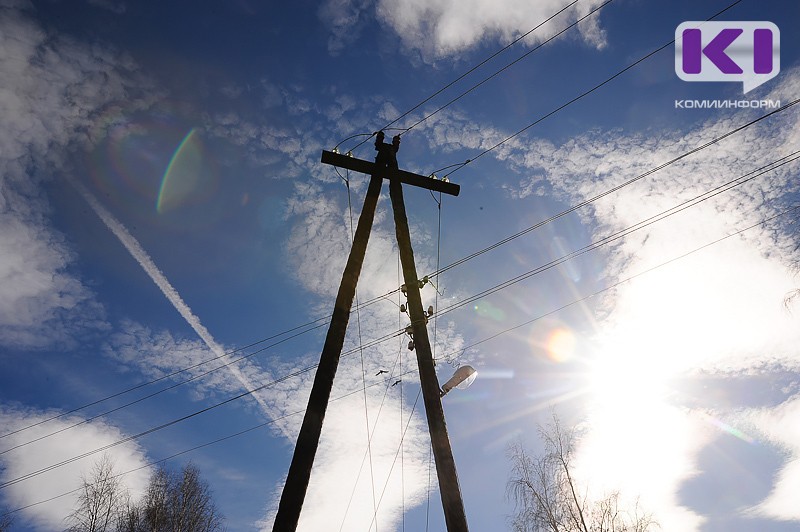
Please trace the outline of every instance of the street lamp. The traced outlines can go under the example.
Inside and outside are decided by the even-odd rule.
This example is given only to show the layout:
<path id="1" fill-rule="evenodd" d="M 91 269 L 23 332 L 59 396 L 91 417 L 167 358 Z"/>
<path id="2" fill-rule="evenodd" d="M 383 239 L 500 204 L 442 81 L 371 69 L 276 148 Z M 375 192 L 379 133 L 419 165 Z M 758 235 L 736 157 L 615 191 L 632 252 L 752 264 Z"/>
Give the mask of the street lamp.
<path id="1" fill-rule="evenodd" d="M 442 387 L 440 394 L 441 398 L 454 388 L 465 389 L 470 386 L 477 376 L 477 372 L 473 367 L 466 365 L 458 368 L 453 375 Z"/>

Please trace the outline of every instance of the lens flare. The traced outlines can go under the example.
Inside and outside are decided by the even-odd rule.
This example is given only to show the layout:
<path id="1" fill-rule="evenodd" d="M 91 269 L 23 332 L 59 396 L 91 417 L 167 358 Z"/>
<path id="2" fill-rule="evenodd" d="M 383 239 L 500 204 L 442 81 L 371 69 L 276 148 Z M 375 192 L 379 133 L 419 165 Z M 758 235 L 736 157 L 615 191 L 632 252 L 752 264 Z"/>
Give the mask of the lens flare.
<path id="1" fill-rule="evenodd" d="M 478 316 L 491 319 L 492 320 L 500 322 L 505 320 L 506 316 L 505 312 L 501 309 L 484 300 L 482 300 L 474 305 L 473 309 Z"/>
<path id="2" fill-rule="evenodd" d="M 577 341 L 575 335 L 569 329 L 563 328 L 556 328 L 550 335 L 546 343 L 546 351 L 549 358 L 555 362 L 562 363 L 571 360 L 574 355 Z"/>
<path id="3" fill-rule="evenodd" d="M 184 203 L 206 193 L 214 182 L 214 177 L 205 159 L 201 143 L 194 127 L 184 138 L 175 151 L 168 165 L 163 177 L 156 203 L 156 210 L 161 214 L 167 211 L 178 207 Z"/>

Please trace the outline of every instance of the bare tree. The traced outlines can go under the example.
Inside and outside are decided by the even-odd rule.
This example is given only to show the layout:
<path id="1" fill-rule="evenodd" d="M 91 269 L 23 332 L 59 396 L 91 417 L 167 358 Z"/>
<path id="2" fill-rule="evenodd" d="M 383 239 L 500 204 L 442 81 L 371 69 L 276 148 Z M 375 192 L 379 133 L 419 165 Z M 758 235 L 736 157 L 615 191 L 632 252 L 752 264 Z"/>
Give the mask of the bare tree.
<path id="1" fill-rule="evenodd" d="M 144 523 L 140 509 L 136 504 L 132 502 L 129 496 L 125 500 L 124 504 L 117 521 L 116 532 L 145 532 Z"/>
<path id="2" fill-rule="evenodd" d="M 67 532 L 215 532 L 223 530 L 223 519 L 214 503 L 209 485 L 202 479 L 198 468 L 190 463 L 178 473 L 173 473 L 162 466 L 151 475 L 147 490 L 139 504 L 132 501 L 128 492 L 121 484 L 114 472 L 113 463 L 109 455 L 103 455 L 87 477 L 82 477 L 77 507 L 67 519 Z M 0 532 L 6 532 L 6 525 L 0 519 Z"/>
<path id="3" fill-rule="evenodd" d="M 113 462 L 109 455 L 104 454 L 94 466 L 88 477 L 83 475 L 77 507 L 67 519 L 69 524 L 68 532 L 110 532 L 116 529 L 117 522 L 123 508 L 123 504 L 127 497 L 126 493 L 114 472 Z"/>
<path id="4" fill-rule="evenodd" d="M 202 479 L 198 468 L 192 464 L 188 464 L 178 474 L 172 473 L 162 466 L 151 476 L 147 491 L 141 506 L 129 505 L 123 513 L 118 532 L 215 532 L 223 530 L 223 519 L 213 501 L 212 494 L 207 482 Z"/>
<path id="5" fill-rule="evenodd" d="M 613 493 L 600 500 L 588 501 L 573 477 L 571 463 L 575 438 L 574 431 L 563 429 L 554 413 L 552 424 L 538 429 L 545 448 L 544 454 L 532 457 L 520 443 L 510 446 L 508 451 L 512 464 L 512 470 L 507 489 L 508 495 L 515 501 L 515 511 L 511 518 L 512 529 L 516 532 L 646 532 L 659 527 L 649 514 L 640 514 L 638 503 L 631 509 L 620 509 L 618 493 Z"/>
<path id="6" fill-rule="evenodd" d="M 4 508 L 0 508 L 0 532 L 9 532 L 13 523 L 13 514 L 9 512 L 7 508 L 3 507 Z"/>

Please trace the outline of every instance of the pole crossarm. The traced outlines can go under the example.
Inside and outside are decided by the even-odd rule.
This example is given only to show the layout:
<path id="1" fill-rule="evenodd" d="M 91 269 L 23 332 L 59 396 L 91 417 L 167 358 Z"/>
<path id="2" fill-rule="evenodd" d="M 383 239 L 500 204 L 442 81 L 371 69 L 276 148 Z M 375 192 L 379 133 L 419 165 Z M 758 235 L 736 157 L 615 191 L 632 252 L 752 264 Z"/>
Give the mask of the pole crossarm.
<path id="1" fill-rule="evenodd" d="M 460 189 L 460 185 L 394 168 L 387 168 L 381 167 L 370 161 L 359 159 L 339 153 L 323 150 L 321 159 L 322 163 L 331 165 L 370 175 L 381 174 L 387 179 L 396 178 L 402 183 L 419 187 L 451 195 L 458 196 Z"/>

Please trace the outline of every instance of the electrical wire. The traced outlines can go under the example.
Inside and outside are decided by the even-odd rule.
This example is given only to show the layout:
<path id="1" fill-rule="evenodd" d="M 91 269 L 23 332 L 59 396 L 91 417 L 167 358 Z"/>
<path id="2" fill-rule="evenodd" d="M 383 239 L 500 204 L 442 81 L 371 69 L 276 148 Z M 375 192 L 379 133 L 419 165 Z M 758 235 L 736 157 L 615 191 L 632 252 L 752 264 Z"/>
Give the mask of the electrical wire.
<path id="1" fill-rule="evenodd" d="M 142 401 L 207 375 L 217 370 L 224 368 L 295 338 L 329 324 L 330 314 L 311 321 L 222 354 L 172 372 L 163 376 L 134 386 L 39 421 L 0 435 L 0 439 L 13 435 L 61 418 L 88 408 L 173 377 L 260 344 L 301 329 L 305 329 L 300 332 L 264 347 L 252 353 L 245 355 L 185 381 L 153 393 L 122 406 L 102 413 L 73 426 L 76 426 Z M 352 309 L 351 313 L 369 306 L 394 294 L 399 292 L 399 288 L 373 298 Z M 37 441 L 71 428 L 69 427 L 30 441 Z M 5 449 L 1 454 L 12 449 Z"/>
<path id="2" fill-rule="evenodd" d="M 417 126 L 426 121 L 470 93 L 498 75 L 563 34 L 576 26 L 581 22 L 601 10 L 614 0 L 606 0 L 606 1 L 588 13 L 554 35 L 544 41 L 516 59 L 482 80 L 435 110 L 421 118 L 405 129 L 404 133 L 410 131 Z"/>
<path id="3" fill-rule="evenodd" d="M 245 392 L 229 398 L 208 407 L 198 410 L 186 415 L 108 444 L 95 449 L 20 476 L 0 484 L 0 490 L 76 461 L 110 449 L 131 441 L 137 440 L 145 436 L 177 424 L 235 401 L 305 373 L 314 368 L 313 365 L 296 371 Z"/>
<path id="4" fill-rule="evenodd" d="M 301 369 L 253 389 L 182 417 L 160 425 L 96 449 L 21 476 L 1 484 L 0 489 L 10 486 L 86 457 L 109 449 L 124 443 L 135 440 L 160 430 L 197 416 L 256 392 L 305 373 L 315 368 L 317 364 Z M 366 345 L 376 345 L 389 338 L 395 337 L 399 334 L 403 334 L 402 331 L 387 334 L 378 339 L 371 341 Z M 796 206 L 780 214 L 751 226 L 735 234 L 739 234 L 744 231 L 753 228 L 788 212 L 800 208 Z M 342 354 L 343 357 L 356 352 L 358 348 Z M 783 165 L 791 161 L 785 161 L 762 173 Z M 717 243 L 734 235 L 729 235 L 713 242 Z M 608 289 L 607 288 L 584 298 L 584 300 Z M 712 244 L 709 244 L 697 249 L 703 249 Z M 680 258 L 690 255 L 691 252 L 681 256 Z M 454 306 L 448 307 L 451 311 Z M 577 303 L 576 301 L 566 306 Z M 798 158 L 797 156 L 792 161 Z"/>
<path id="5" fill-rule="evenodd" d="M 250 395 L 306 373 L 317 368 L 319 364 L 314 364 L 297 370 L 253 389 L 244 392 L 207 407 L 125 438 L 116 441 L 107 445 L 51 465 L 21 476 L 0 484 L 0 490 L 10 486 L 89 456 L 112 448 L 127 442 L 136 440 L 142 437 L 172 426 Z M 405 331 L 397 331 L 377 338 L 363 345 L 342 353 L 342 358 L 358 352 L 360 348 L 370 347 L 384 342 L 389 339 L 402 335 Z"/>
<path id="6" fill-rule="evenodd" d="M 421 394 L 422 388 L 420 387 L 410 413 L 398 447 L 398 451 L 396 452 L 385 483 L 378 503 L 378 508 L 379 508 L 391 477 L 391 474 L 396 463 L 398 456 L 403 445 L 405 436 L 415 411 L 418 400 Z M 370 522 L 370 529 L 372 525 Z"/>
<path id="7" fill-rule="evenodd" d="M 636 181 L 686 157 L 710 146 L 762 120 L 785 110 L 797 104 L 800 100 L 797 99 L 782 107 L 736 128 L 728 132 L 723 135 L 712 140 L 683 154 L 628 181 L 580 203 L 563 212 L 507 238 L 496 243 L 481 251 L 477 252 L 433 273 L 430 277 L 438 275 L 447 270 L 465 262 L 475 257 L 499 246 L 511 240 L 545 224 L 592 202 Z M 367 346 L 376 345 L 389 338 L 402 335 L 402 331 L 397 331 L 389 335 L 376 339 L 365 345 L 360 346 L 359 349 Z M 70 413 L 73 413 L 80 409 L 73 409 L 71 411 L 58 415 L 28 426 L 27 428 L 40 425 L 45 422 L 62 417 Z M 377 297 L 359 306 L 359 309 L 386 297 L 397 291 L 397 289 L 383 296 Z M 169 376 L 173 376 L 176 374 L 198 366 L 209 361 L 206 361 L 173 373 Z M 138 386 L 109 397 L 115 397 L 132 390 L 140 388 L 145 385 Z M 19 433 L 26 428 L 22 428 L 5 434 L 4 436 Z M 308 323 L 290 330 L 297 330 L 315 322 Z M 102 401 L 97 401 L 83 407 L 83 408 L 97 404 Z M 156 382 L 162 380 L 166 377 L 162 377 L 152 382 Z M 451 306 L 447 310 L 448 312 L 456 308 Z M 272 336 L 271 338 L 277 337 L 284 333 Z M 256 345 L 262 342 L 257 342 L 250 345 Z M 303 331 L 297 335 L 302 334 L 309 331 Z M 494 291 L 502 288 L 495 287 Z M 251 356 L 256 353 L 252 353 L 246 356 Z M 352 351 L 344 354 L 345 355 L 352 353 Z M 461 304 L 467 304 L 467 302 L 461 302 Z M 483 293 L 480 297 L 487 295 Z M 313 369 L 313 367 L 309 367 L 308 369 Z M 319 319 L 315 321 L 321 321 Z M 266 349 L 272 346 L 268 346 Z M 237 351 L 245 348 L 242 348 Z"/>
<path id="8" fill-rule="evenodd" d="M 577 204 L 553 216 L 457 261 L 430 274 L 430 279 L 446 271 L 513 240 L 538 228 L 596 201 L 679 161 L 711 146 L 763 120 L 788 109 L 800 102 L 800 99 L 796 99 L 779 108 L 729 131 L 724 134 L 639 175 L 625 182 Z M 361 305 L 356 305 L 356 310 L 363 308 L 389 296 L 399 291 L 397 289 L 372 299 Z M 52 418 L 54 419 L 96 404 L 101 401 L 97 401 Z M 327 316 L 289 330 L 290 332 L 330 317 Z M 138 386 L 111 396 L 109 398 L 117 396 L 139 388 L 145 385 Z M 153 382 L 172 376 L 186 370 L 180 370 Z M 731 7 L 736 4 L 732 4 L 718 13 L 715 17 Z M 25 429 L 19 430 L 0 436 L 1 438 Z M 274 338 L 286 333 L 281 333 L 270 338 Z M 213 361 L 221 357 L 214 357 Z M 46 422 L 46 420 L 32 426 Z"/>
<path id="9" fill-rule="evenodd" d="M 198 363 L 175 371 L 158 378 L 142 383 L 91 402 L 18 429 L 0 435 L 0 439 L 13 435 L 74 413 L 99 404 L 106 401 L 173 377 L 219 359 L 232 355 L 249 348 L 297 330 L 314 324 L 322 320 L 330 318 L 330 314 L 328 316 L 300 325 L 242 347 L 224 353 L 224 354 L 202 361 Z"/>
<path id="10" fill-rule="evenodd" d="M 574 0 L 543 21 L 515 39 L 507 45 L 489 56 L 441 88 L 387 124 L 385 128 L 393 125 L 413 112 L 470 74 L 478 69 L 485 64 L 504 52 L 559 15 L 576 4 L 580 0 Z M 408 127 L 405 131 L 412 129 Z"/>
<path id="11" fill-rule="evenodd" d="M 405 479 L 404 456 L 404 449 L 401 444 L 401 501 L 402 523 L 402 530 L 405 531 Z M 404 408 L 404 387 L 401 382 L 399 391 L 400 401 L 400 415 L 398 416 L 401 439 L 403 430 L 402 423 Z M 398 248 L 396 267 L 396 271 L 397 285 L 401 284 L 400 280 L 401 260 Z M 403 350 L 402 339 L 399 339 L 398 346 L 398 356 L 400 367 L 400 371 L 402 374 L 402 356 Z M 401 314 L 398 312 L 398 328 L 402 327 Z M 401 294 L 398 292 L 398 302 L 402 303 Z"/>
<path id="12" fill-rule="evenodd" d="M 500 246 L 569 214 L 615 192 L 676 163 L 752 126 L 757 123 L 787 110 L 800 102 L 800 97 L 779 108 L 733 129 L 709 141 L 644 172 L 635 177 L 574 205 L 550 217 L 535 224 L 456 261 L 449 265 L 427 275 L 431 278 L 460 265 Z"/>
<path id="13" fill-rule="evenodd" d="M 237 432 L 207 442 L 173 454 L 164 458 L 149 462 L 142 466 L 114 475 L 109 478 L 118 478 L 170 460 L 182 455 L 235 438 L 273 424 L 284 419 L 305 413 L 306 409 L 302 409 L 294 412 L 288 413 L 270 420 Z M 4 517 L 32 507 L 47 503 L 80 491 L 80 487 L 73 490 L 5 512 L 0 517 Z M 329 400 L 329 404 L 353 395 L 363 390 L 359 388 L 337 397 Z M 372 383 L 369 387 L 374 387 L 382 384 L 391 382 L 391 377 L 381 382 Z M 416 373 L 416 370 L 410 370 L 403 375 Z"/>
<path id="14" fill-rule="evenodd" d="M 447 357 L 454 355 L 459 356 L 467 350 L 511 332 L 536 321 L 594 297 L 656 270 L 683 259 L 708 248 L 786 215 L 800 211 L 800 205 L 795 205 L 781 212 L 705 244 L 685 253 L 623 279 L 553 310 L 512 327 L 494 334 L 457 351 L 443 355 Z M 118 477 L 190 452 L 247 433 L 285 418 L 305 412 L 305 410 L 300 410 L 236 433 L 192 448 L 132 470 L 116 475 Z M 25 509 L 51 501 L 78 491 L 77 489 L 48 499 L 27 505 L 5 513 L 1 516 L 9 515 Z M 332 401 L 360 392 L 362 389 L 356 389 L 341 397 L 331 400 Z M 412 409 L 412 415 L 420 394 L 419 393 Z M 370 386 L 375 386 L 382 383 L 376 383 Z M 416 372 L 412 370 L 405 374 Z"/>
<path id="15" fill-rule="evenodd" d="M 363 394 L 365 418 L 365 424 L 367 440 L 367 448 L 369 459 L 369 467 L 372 491 L 373 509 L 377 514 L 374 479 L 374 474 L 371 445 L 372 435 L 370 431 L 367 395 L 366 390 L 366 378 L 364 364 L 363 347 L 363 342 L 360 317 L 360 311 L 358 308 L 358 290 L 356 285 L 355 290 L 356 313 L 357 319 L 357 329 L 360 349 L 359 349 L 363 390 Z M 346 170 L 347 176 L 345 181 L 347 189 L 348 208 L 350 225 L 351 241 L 351 247 L 354 243 L 354 228 L 352 207 L 351 194 L 349 183 L 349 170 Z M 377 532 L 377 522 L 376 520 L 376 532 Z"/>
<path id="16" fill-rule="evenodd" d="M 788 208 L 776 214 L 744 228 L 736 231 L 705 244 L 683 254 L 674 257 L 666 261 L 625 278 L 580 298 L 514 326 L 503 330 L 460 349 L 443 355 L 440 359 L 448 360 L 452 357 L 456 359 L 464 355 L 466 351 L 535 322 L 560 312 L 568 308 L 586 301 L 601 294 L 618 287 L 640 277 L 720 243 L 728 239 L 742 234 L 748 231 L 784 216 L 794 213 L 800 213 L 800 204 Z"/>
<path id="17" fill-rule="evenodd" d="M 301 335 L 308 331 L 302 332 L 272 344 L 247 355 L 245 355 L 227 363 L 209 370 L 185 380 L 166 387 L 114 408 L 92 416 L 70 425 L 41 436 L 11 447 L 0 452 L 1 455 L 36 442 L 40 441 L 108 415 L 134 405 L 161 394 L 202 378 L 222 368 L 232 365 L 272 347 Z M 309 330 L 318 329 L 326 324 L 323 323 Z M 54 416 L 48 420 L 56 419 L 63 416 Z"/>
<path id="18" fill-rule="evenodd" d="M 398 355 L 387 380 L 385 390 L 378 411 L 375 422 L 370 433 L 370 437 L 373 437 L 376 429 L 385 400 L 392 383 L 396 378 L 397 376 L 394 372 L 398 365 L 398 361 L 401 360 L 401 352 L 398 352 Z M 359 469 L 348 503 L 345 510 L 339 530 L 341 532 L 343 529 L 353 499 L 356 491 L 359 479 L 368 455 L 367 451 L 365 451 Z M 377 510 L 374 505 L 373 513 L 377 513 Z M 399 374 L 403 375 L 401 366 Z M 374 479 L 373 481 L 373 490 L 374 488 Z"/>
<path id="19" fill-rule="evenodd" d="M 800 159 L 800 149 L 739 177 L 683 202 L 671 208 L 661 212 L 624 229 L 595 241 L 579 249 L 543 265 L 535 268 L 474 295 L 470 296 L 439 311 L 438 315 L 444 315 L 472 302 L 509 287 L 538 274 L 553 268 L 569 260 L 609 244 L 630 234 L 667 218 L 763 175 L 780 167 Z"/>
<path id="20" fill-rule="evenodd" d="M 493 146 L 481 152 L 442 177 L 448 177 L 483 156 L 487 154 L 548 118 L 607 84 L 629 70 L 675 43 L 675 38 L 657 48 L 625 67 L 605 80 L 546 114 L 536 120 L 515 133 L 507 137 Z M 710 21 L 732 8 L 743 0 L 737 0 L 706 20 Z"/>
<path id="21" fill-rule="evenodd" d="M 508 242 L 572 212 L 635 182 L 685 158 L 719 142 L 724 139 L 741 131 L 767 118 L 771 117 L 792 107 L 798 103 L 800 99 L 796 99 L 781 107 L 733 129 L 720 136 L 651 169 L 625 182 L 577 204 L 545 220 L 531 226 L 521 231 L 457 261 L 443 268 L 439 268 L 428 277 L 433 278 L 446 271 L 498 247 Z M 2 436 L 15 434 L 24 430 L 61 417 L 87 407 L 95 405 L 104 400 L 100 400 L 62 414 L 48 418 L 48 419 L 8 433 Z M 137 403 L 162 392 L 177 387 L 174 385 L 130 403 L 126 405 L 100 415 L 103 415 Z M 356 308 L 363 308 L 398 291 L 394 290 L 386 294 L 373 299 L 360 305 Z M 245 356 L 214 369 L 220 369 L 230 364 L 251 356 L 273 346 L 267 346 L 267 347 Z M 209 360 L 170 374 L 170 377 L 187 370 L 219 358 L 217 357 Z M 143 387 L 145 385 L 140 385 L 108 397 L 110 398 L 119 396 L 124 393 Z M 320 318 L 312 322 L 290 329 L 290 331 L 296 330 L 319 321 L 327 318 Z M 62 432 L 68 429 L 60 429 L 60 430 L 32 441 L 37 441 L 54 434 Z M 276 344 L 305 333 L 313 329 L 313 328 L 280 341 Z M 150 382 L 157 382 L 167 377 L 163 377 Z M 447 309 L 447 312 L 456 309 L 452 306 Z M 182 382 L 181 384 L 195 380 L 195 378 Z M 484 294 L 472 297 L 483 297 L 489 294 Z M 281 333 L 270 338 L 274 338 L 286 333 Z M 534 274 L 532 270 L 525 278 Z M 554 264 L 544 268 L 548 269 L 555 266 Z M 392 334 L 402 334 L 402 331 L 398 331 Z M 257 342 L 249 345 L 256 345 L 262 342 Z M 28 443 L 25 443 L 13 448 L 17 448 Z M 73 426 L 75 426 L 85 423 L 80 422 Z M 469 302 L 465 301 L 459 304 L 466 304 Z M 502 288 L 495 287 L 495 291 Z M 90 419 L 95 419 L 100 416 L 96 416 Z M 240 351 L 243 348 L 232 352 Z M 379 339 L 376 343 L 381 343 Z M 377 345 L 373 343 L 369 345 Z M 523 279 L 518 279 L 516 282 Z"/>
<path id="22" fill-rule="evenodd" d="M 408 131 L 404 128 L 389 128 L 393 125 L 461 80 L 507 50 L 544 25 L 552 20 L 560 14 L 576 4 L 580 0 L 575 0 L 564 7 L 514 40 L 510 43 L 492 54 L 435 92 L 431 95 L 424 99 L 380 129 L 382 131 L 393 129 L 398 129 L 402 131 Z M 369 140 L 368 138 L 352 148 L 350 151 L 354 151 Z M 343 141 L 340 144 L 356 136 L 354 135 Z"/>

